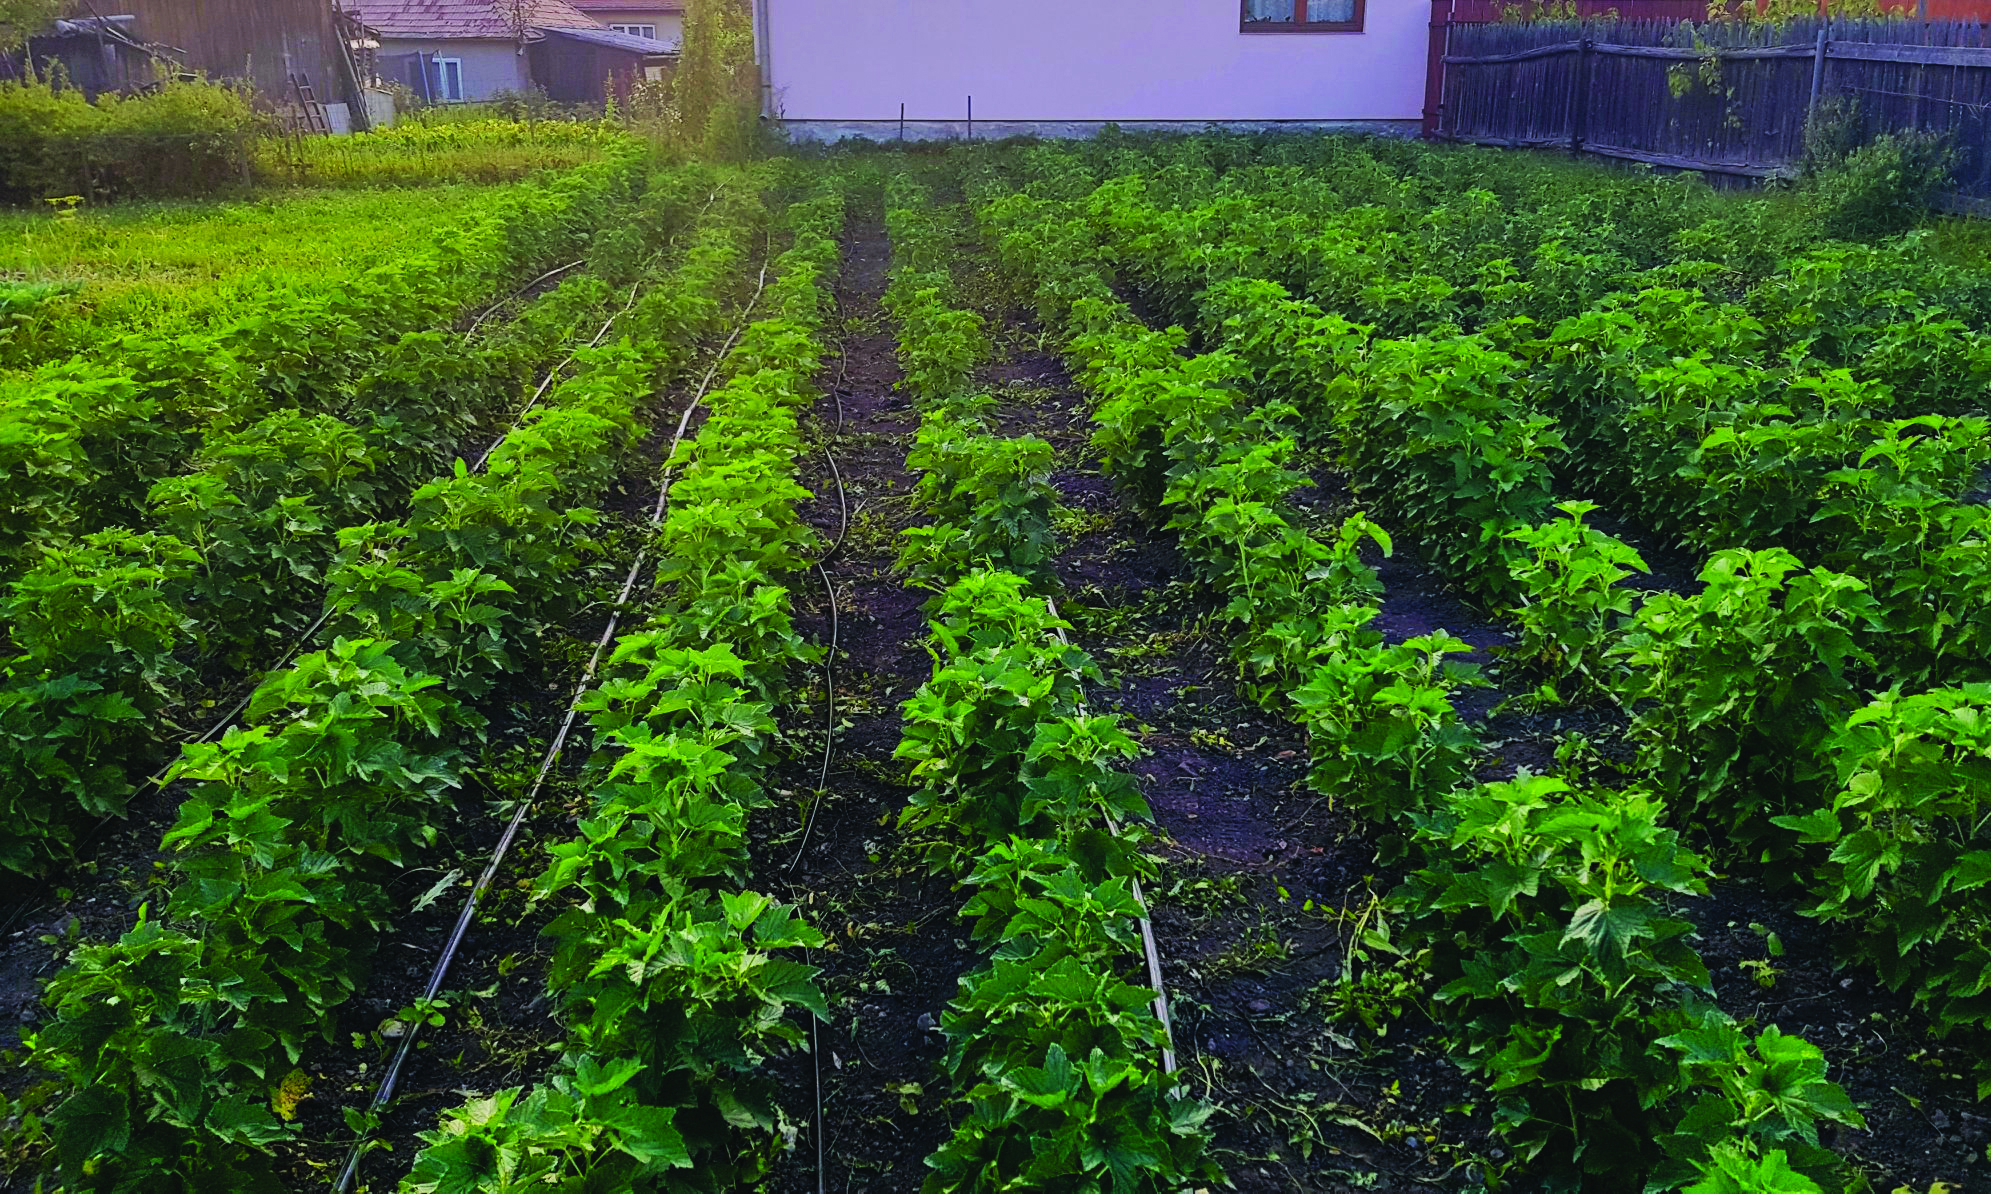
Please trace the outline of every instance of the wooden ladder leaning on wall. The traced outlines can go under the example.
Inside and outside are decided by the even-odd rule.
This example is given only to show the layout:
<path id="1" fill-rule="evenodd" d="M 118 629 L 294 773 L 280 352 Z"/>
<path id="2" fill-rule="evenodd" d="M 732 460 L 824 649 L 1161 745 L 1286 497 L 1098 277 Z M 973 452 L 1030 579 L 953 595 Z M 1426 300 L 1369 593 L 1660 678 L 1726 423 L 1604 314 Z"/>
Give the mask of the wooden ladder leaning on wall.
<path id="1" fill-rule="evenodd" d="M 319 101 L 307 76 L 294 72 L 288 75 L 292 93 L 300 115 L 296 122 L 296 131 L 301 134 L 308 133 L 329 136 L 332 132 L 324 105 Z"/>

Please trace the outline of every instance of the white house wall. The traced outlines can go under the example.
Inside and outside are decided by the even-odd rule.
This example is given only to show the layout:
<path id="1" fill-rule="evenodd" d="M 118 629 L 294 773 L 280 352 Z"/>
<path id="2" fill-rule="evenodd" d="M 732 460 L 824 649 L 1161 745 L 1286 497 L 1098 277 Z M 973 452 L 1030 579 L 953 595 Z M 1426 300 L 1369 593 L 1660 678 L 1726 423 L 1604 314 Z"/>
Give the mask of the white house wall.
<path id="1" fill-rule="evenodd" d="M 902 102 L 913 133 L 964 128 L 972 95 L 975 126 L 991 135 L 1032 126 L 1123 124 L 1368 124 L 1405 126 L 1421 117 L 1430 5 L 1422 0 L 1369 0 L 1362 33 L 1241 33 L 1239 0 L 777 0 L 759 0 L 772 109 L 793 131 L 820 136 L 831 130 L 874 135 L 898 123 Z"/>
<path id="2" fill-rule="evenodd" d="M 659 9 L 653 10 L 628 9 L 624 10 L 598 10 L 593 13 L 596 19 L 610 25 L 653 25 L 656 30 L 656 39 L 673 46 L 680 46 L 682 41 L 684 14 L 680 11 Z"/>
<path id="3" fill-rule="evenodd" d="M 381 52 L 384 56 L 417 52 L 461 60 L 464 96 L 466 103 L 487 100 L 502 92 L 522 92 L 531 86 L 528 58 L 517 51 L 515 43 L 484 40 L 440 40 L 392 39 L 383 41 Z"/>

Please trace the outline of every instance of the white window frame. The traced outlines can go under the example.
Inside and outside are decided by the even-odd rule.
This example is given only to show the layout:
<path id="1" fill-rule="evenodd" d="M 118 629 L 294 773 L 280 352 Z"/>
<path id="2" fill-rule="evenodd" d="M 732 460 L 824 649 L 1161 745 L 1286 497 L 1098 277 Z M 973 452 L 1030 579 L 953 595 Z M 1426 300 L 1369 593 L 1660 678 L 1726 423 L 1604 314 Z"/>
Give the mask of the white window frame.
<path id="1" fill-rule="evenodd" d="M 613 31 L 633 36 L 638 36 L 653 40 L 657 40 L 657 26 L 653 24 L 610 24 L 609 28 Z"/>
<path id="2" fill-rule="evenodd" d="M 463 60 L 459 57 L 438 57 L 433 60 L 436 73 L 435 92 L 439 102 L 464 102 Z M 454 94 L 451 94 L 450 81 L 452 72 L 450 68 L 454 68 Z"/>

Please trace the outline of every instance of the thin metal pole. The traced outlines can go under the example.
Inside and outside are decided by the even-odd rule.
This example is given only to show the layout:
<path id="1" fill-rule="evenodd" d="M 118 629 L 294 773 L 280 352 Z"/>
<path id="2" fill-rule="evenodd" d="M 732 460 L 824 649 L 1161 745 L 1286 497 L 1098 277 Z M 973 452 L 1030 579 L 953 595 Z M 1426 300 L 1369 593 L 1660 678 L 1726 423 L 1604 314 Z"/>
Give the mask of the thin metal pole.
<path id="1" fill-rule="evenodd" d="M 967 98 L 967 140 L 974 141 L 974 125 L 973 98 L 971 94 Z"/>
<path id="2" fill-rule="evenodd" d="M 906 104 L 902 101 L 899 106 L 898 139 L 902 143 L 905 139 Z"/>

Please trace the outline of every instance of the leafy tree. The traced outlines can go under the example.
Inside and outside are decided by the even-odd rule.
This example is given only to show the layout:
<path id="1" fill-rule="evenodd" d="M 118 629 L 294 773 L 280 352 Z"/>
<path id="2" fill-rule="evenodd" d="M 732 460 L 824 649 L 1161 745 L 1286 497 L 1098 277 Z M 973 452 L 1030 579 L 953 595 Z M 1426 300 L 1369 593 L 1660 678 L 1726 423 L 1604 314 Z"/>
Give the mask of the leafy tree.
<path id="1" fill-rule="evenodd" d="M 751 11 L 742 0 L 693 0 L 687 5 L 680 59 L 671 83 L 667 117 L 670 135 L 680 146 L 722 161 L 750 156 L 759 142 L 760 84 Z"/>
<path id="2" fill-rule="evenodd" d="M 70 0 L 0 0 L 0 52 L 10 52 L 23 46 L 29 37 L 65 13 L 69 7 Z"/>

